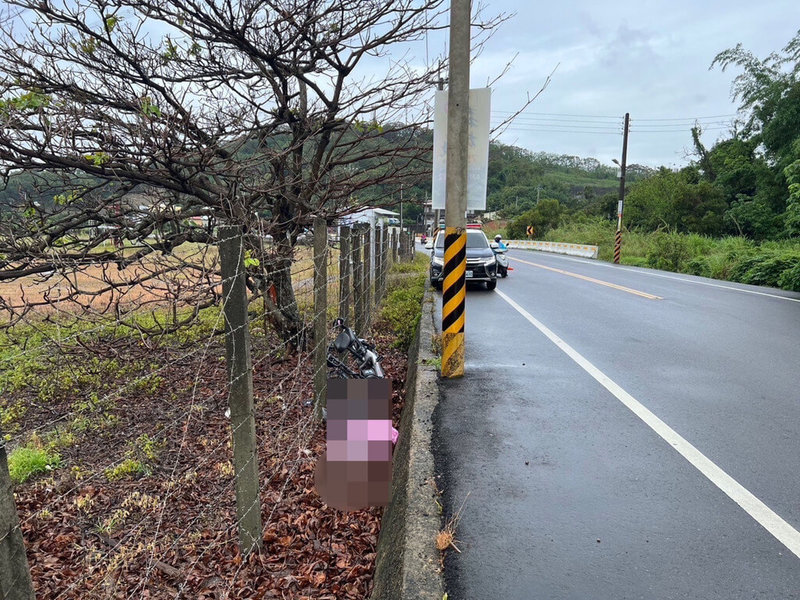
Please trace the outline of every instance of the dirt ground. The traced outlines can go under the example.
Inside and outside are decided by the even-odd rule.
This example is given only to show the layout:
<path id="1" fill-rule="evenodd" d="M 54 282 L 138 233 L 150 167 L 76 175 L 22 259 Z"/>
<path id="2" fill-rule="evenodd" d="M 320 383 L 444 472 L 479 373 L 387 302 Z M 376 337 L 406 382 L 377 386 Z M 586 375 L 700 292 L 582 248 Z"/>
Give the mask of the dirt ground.
<path id="1" fill-rule="evenodd" d="M 347 513 L 325 507 L 313 489 L 314 463 L 325 447 L 325 429 L 315 424 L 304 402 L 312 397 L 310 356 L 281 356 L 255 339 L 253 352 L 264 549 L 244 559 L 238 550 L 229 421 L 225 415 L 226 372 L 221 340 L 209 341 L 199 352 L 175 347 L 149 348 L 134 340 L 117 340 L 112 349 L 126 360 L 146 360 L 158 377 L 155 384 L 132 389 L 110 372 L 111 387 L 120 391 L 112 398 L 102 398 L 90 428 L 62 451 L 62 465 L 49 476 L 17 486 L 17 502 L 37 597 L 41 600 L 105 598 L 273 598 L 364 599 L 370 592 L 382 508 Z M 384 357 L 383 366 L 392 382 L 395 427 L 398 423 L 404 395 L 406 355 L 390 348 L 392 333 L 379 324 L 372 336 Z M 51 431 L 74 418 L 77 398 L 65 398 L 62 404 L 29 407 L 22 424 L 23 431 Z M 148 470 L 111 480 L 108 474 L 129 459 L 142 459 Z M 100 347 L 84 350 L 69 360 L 90 360 L 92 351 L 108 351 Z"/>
<path id="2" fill-rule="evenodd" d="M 174 250 L 174 256 L 151 255 L 141 263 L 119 268 L 113 262 L 102 265 L 88 265 L 79 269 L 33 275 L 11 280 L 0 280 L 0 322 L 9 321 L 11 314 L 31 316 L 51 314 L 61 312 L 69 314 L 89 313 L 97 315 L 107 313 L 119 307 L 124 311 L 142 309 L 150 310 L 176 303 L 183 306 L 192 305 L 202 298 L 208 297 L 212 288 L 219 294 L 221 288 L 218 277 L 210 274 L 216 267 L 217 253 L 214 247 L 204 248 L 194 244 L 186 244 Z M 292 268 L 293 281 L 297 284 L 313 279 L 313 263 L 310 249 L 298 246 Z M 164 274 L 158 274 L 179 264 L 183 260 L 203 266 L 206 271 L 184 269 Z M 338 250 L 330 249 L 328 269 L 329 275 L 338 274 Z M 130 284 L 142 280 L 141 285 Z"/>

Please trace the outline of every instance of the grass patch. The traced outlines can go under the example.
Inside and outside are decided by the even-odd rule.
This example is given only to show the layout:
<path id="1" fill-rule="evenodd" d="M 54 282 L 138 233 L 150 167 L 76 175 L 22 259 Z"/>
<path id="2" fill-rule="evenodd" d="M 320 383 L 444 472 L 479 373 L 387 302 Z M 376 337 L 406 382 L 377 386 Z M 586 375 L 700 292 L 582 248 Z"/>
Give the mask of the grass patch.
<path id="1" fill-rule="evenodd" d="M 431 358 L 423 360 L 423 364 L 427 366 L 434 366 L 437 370 L 441 371 L 442 361 L 442 356 L 437 356 L 439 357 Z"/>
<path id="2" fill-rule="evenodd" d="M 800 240 L 769 241 L 760 244 L 742 237 L 729 237 L 717 239 L 695 234 L 684 234 L 664 231 L 649 233 L 625 230 L 622 237 L 621 260 L 623 264 L 657 269 L 755 285 L 774 287 L 792 291 L 800 291 Z M 599 259 L 610 262 L 613 258 L 615 223 L 607 221 L 586 219 L 571 222 L 547 233 L 544 239 L 550 241 L 597 245 L 599 250 Z"/>
<path id="3" fill-rule="evenodd" d="M 126 452 L 125 459 L 116 466 L 107 468 L 104 472 L 106 479 L 111 482 L 126 479 L 133 479 L 153 475 L 153 466 L 158 460 L 160 453 L 166 442 L 158 442 L 145 434 L 139 436 L 136 440 L 129 443 L 129 448 Z"/>
<path id="4" fill-rule="evenodd" d="M 387 293 L 381 311 L 381 317 L 389 322 L 397 337 L 393 345 L 397 348 L 404 350 L 408 350 L 417 328 L 422 311 L 422 300 L 424 296 L 425 282 L 428 270 L 429 258 L 422 253 L 418 253 L 410 263 L 398 263 L 394 265 L 387 282 Z"/>
<path id="5" fill-rule="evenodd" d="M 18 448 L 12 451 L 8 458 L 9 471 L 11 478 L 15 483 L 20 484 L 25 482 L 35 475 L 49 472 L 61 466 L 61 460 L 60 456 L 57 452 L 43 448 L 39 448 L 31 446 L 27 446 Z"/>
<path id="6" fill-rule="evenodd" d="M 118 481 L 124 479 L 133 479 L 152 474 L 151 469 L 141 461 L 130 457 L 125 459 L 120 463 L 114 467 L 107 468 L 104 472 L 106 479 L 110 482 Z"/>

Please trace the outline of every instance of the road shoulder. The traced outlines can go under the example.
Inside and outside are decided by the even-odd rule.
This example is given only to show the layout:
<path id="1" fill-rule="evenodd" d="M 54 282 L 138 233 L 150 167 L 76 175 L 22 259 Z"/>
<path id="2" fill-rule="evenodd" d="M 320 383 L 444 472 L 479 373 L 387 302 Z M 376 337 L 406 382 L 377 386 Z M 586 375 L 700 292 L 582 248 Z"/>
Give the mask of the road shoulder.
<path id="1" fill-rule="evenodd" d="M 440 600 L 445 592 L 439 553 L 435 546 L 435 538 L 440 526 L 440 517 L 434 481 L 434 462 L 432 450 L 432 416 L 439 400 L 437 367 L 431 365 L 435 356 L 432 350 L 432 341 L 435 334 L 434 315 L 435 295 L 428 284 L 423 301 L 422 314 L 416 340 L 410 350 L 407 384 L 407 394 L 400 426 L 401 436 L 394 454 L 393 487 L 392 499 L 384 514 L 378 545 L 372 600 L 418 599 L 423 600 Z"/>

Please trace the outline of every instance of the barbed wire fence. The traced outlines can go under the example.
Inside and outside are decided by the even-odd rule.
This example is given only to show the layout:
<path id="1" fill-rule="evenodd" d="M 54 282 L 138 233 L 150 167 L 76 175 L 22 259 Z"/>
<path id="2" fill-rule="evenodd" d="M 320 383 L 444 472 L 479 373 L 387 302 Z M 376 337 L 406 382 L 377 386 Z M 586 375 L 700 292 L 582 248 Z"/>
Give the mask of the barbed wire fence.
<path id="1" fill-rule="evenodd" d="M 154 262 L 136 266 L 148 273 L 138 294 L 105 271 L 52 274 L 66 291 L 55 295 L 55 283 L 33 295 L 2 298 L 9 326 L 5 331 L 6 351 L 0 354 L 3 388 L 0 453 L 0 599 L 42 598 L 245 597 L 257 591 L 243 574 L 261 568 L 261 590 L 329 587 L 333 597 L 364 597 L 366 589 L 350 580 L 364 573 L 358 557 L 343 548 L 335 511 L 323 511 L 321 500 L 313 494 L 313 460 L 325 446 L 319 418 L 325 401 L 326 357 L 331 322 L 339 315 L 365 336 L 386 291 L 387 275 L 394 262 L 413 258 L 413 236 L 357 222 L 331 232 L 324 218 L 315 219 L 313 251 L 297 245 L 290 268 L 294 291 L 293 309 L 301 315 L 304 332 L 313 332 L 305 351 L 297 339 L 283 340 L 271 324 L 281 311 L 269 287 L 248 298 L 245 279 L 269 261 L 269 244 L 261 234 L 261 256 L 248 256 L 241 228 L 220 227 L 218 247 L 193 248 L 202 259 L 167 265 Z M 61 456 L 38 469 L 46 473 L 15 487 L 6 460 L 8 454 L 30 449 Z M 324 565 L 292 565 L 272 561 L 270 548 L 295 548 L 319 548 L 332 558 Z M 367 510 L 355 529 L 373 538 L 379 513 Z M 291 515 L 284 504 L 290 499 L 300 502 L 315 516 Z M 88 300 L 79 293 L 89 280 L 95 287 Z M 318 532 L 313 540 L 304 535 L 303 528 Z M 20 282 L 31 290 L 42 282 Z M 329 575 L 332 563 L 340 575 Z"/>

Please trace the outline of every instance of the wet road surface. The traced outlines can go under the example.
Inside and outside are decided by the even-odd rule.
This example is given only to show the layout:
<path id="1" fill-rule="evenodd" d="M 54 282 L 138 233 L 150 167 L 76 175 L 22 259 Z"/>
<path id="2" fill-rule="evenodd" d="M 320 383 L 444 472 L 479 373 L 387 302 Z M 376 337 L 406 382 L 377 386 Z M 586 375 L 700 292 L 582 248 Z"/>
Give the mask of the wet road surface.
<path id="1" fill-rule="evenodd" d="M 800 348 L 800 294 L 527 251 L 511 251 L 513 271 L 493 292 L 470 288 L 467 293 L 466 377 L 441 383 L 442 401 L 436 415 L 436 461 L 447 516 L 461 511 L 456 536 L 460 553 L 448 551 L 445 571 L 450 599 L 545 599 L 800 598 Z"/>

